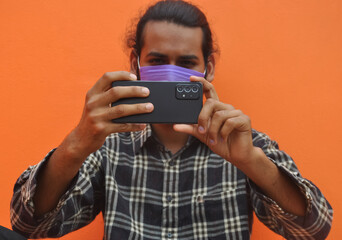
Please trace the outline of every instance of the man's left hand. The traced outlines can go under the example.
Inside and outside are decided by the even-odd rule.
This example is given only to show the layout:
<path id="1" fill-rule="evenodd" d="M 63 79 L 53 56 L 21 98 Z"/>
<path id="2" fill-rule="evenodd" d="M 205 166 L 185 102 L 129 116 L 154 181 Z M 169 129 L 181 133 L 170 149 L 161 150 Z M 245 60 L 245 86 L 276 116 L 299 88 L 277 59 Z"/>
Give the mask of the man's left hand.
<path id="1" fill-rule="evenodd" d="M 241 111 L 236 109 L 231 105 L 220 102 L 215 89 L 212 84 L 203 78 L 197 77 L 191 77 L 191 81 L 197 81 L 203 83 L 203 89 L 206 100 L 200 113 L 198 120 L 198 124 L 191 125 L 183 124 L 174 124 L 174 130 L 190 134 L 197 138 L 208 146 L 214 152 L 237 166 L 248 164 L 248 161 L 252 159 L 255 153 L 255 149 L 252 142 L 252 134 L 250 118 Z"/>

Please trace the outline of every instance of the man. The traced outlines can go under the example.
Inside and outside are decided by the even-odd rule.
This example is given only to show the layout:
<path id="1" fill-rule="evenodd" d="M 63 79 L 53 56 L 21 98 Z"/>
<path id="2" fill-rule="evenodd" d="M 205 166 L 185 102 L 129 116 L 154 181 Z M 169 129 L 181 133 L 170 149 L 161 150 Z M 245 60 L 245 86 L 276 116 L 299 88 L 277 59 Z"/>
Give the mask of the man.
<path id="1" fill-rule="evenodd" d="M 25 171 L 16 184 L 12 201 L 11 218 L 13 229 L 31 238 L 58 237 L 75 230 L 91 222 L 99 212 L 103 212 L 105 232 L 104 239 L 250 239 L 252 210 L 267 227 L 289 239 L 325 239 L 330 229 L 332 218 L 332 209 L 319 190 L 309 181 L 301 177 L 292 159 L 285 153 L 278 150 L 277 145 L 265 135 L 252 129 L 250 119 L 241 111 L 228 104 L 220 102 L 212 82 L 214 78 L 215 62 L 211 31 L 204 14 L 197 7 L 182 1 L 161 1 L 150 7 L 140 19 L 135 34 L 128 40 L 132 50 L 130 58 L 131 72 L 112 72 L 104 74 L 88 92 L 82 117 L 77 127 L 68 135 L 57 149 L 52 151 L 41 163 Z M 206 100 L 198 119 L 198 124 L 190 125 L 152 124 L 114 124 L 111 120 L 124 116 L 152 112 L 154 107 L 151 103 L 111 106 L 111 103 L 123 98 L 148 96 L 149 90 L 142 87 L 111 87 L 112 81 L 125 80 L 135 81 L 145 66 L 155 66 L 172 65 L 205 73 L 205 78 L 192 76 L 189 80 L 202 82 Z"/>

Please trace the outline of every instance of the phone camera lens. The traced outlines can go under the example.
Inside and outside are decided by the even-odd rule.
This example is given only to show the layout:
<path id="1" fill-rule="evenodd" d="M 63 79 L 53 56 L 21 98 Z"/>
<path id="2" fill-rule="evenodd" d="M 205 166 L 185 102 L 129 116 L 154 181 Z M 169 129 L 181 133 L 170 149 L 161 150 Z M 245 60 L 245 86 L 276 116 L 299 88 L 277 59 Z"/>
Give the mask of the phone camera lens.
<path id="1" fill-rule="evenodd" d="M 177 86 L 177 92 L 183 92 L 183 90 L 184 90 L 182 86 Z"/>
<path id="2" fill-rule="evenodd" d="M 191 90 L 190 86 L 186 86 L 185 88 L 185 92 L 189 93 Z"/>
<path id="3" fill-rule="evenodd" d="M 192 92 L 197 93 L 199 90 L 197 86 L 193 86 L 192 88 Z"/>

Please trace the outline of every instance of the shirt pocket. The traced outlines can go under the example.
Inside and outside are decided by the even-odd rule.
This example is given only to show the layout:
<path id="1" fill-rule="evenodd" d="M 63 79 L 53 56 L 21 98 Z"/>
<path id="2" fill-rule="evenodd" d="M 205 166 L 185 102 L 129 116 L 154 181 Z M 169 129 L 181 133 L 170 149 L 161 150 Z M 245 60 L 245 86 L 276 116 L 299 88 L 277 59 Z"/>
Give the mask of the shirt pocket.
<path id="1" fill-rule="evenodd" d="M 248 201 L 246 187 L 241 185 L 234 188 L 227 189 L 223 188 L 216 190 L 206 194 L 194 196 L 193 203 L 192 219 L 193 219 L 195 225 L 206 226 L 206 233 L 204 234 L 211 238 L 214 237 L 223 236 L 228 233 L 246 230 L 248 231 Z"/>

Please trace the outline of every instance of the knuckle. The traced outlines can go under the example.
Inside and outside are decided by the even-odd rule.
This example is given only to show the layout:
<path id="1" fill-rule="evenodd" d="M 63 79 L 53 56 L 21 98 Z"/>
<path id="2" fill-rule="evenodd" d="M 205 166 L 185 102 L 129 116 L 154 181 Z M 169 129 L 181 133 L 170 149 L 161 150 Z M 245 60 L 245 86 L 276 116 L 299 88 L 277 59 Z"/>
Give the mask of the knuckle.
<path id="1" fill-rule="evenodd" d="M 127 123 L 121 123 L 123 124 L 119 124 L 119 131 L 127 131 L 129 128 L 129 124 Z"/>
<path id="2" fill-rule="evenodd" d="M 115 106 L 113 110 L 116 115 L 121 116 L 125 113 L 125 109 L 123 105 L 119 105 Z"/>
<path id="3" fill-rule="evenodd" d="M 198 120 L 199 123 L 203 123 L 206 122 L 206 118 L 203 116 L 199 115 Z"/>
<path id="4" fill-rule="evenodd" d="M 122 75 L 126 75 L 127 72 L 123 71 L 117 71 L 118 74 L 122 76 Z"/>
<path id="5" fill-rule="evenodd" d="M 117 87 L 113 87 L 108 90 L 109 95 L 114 96 L 118 95 L 119 91 Z"/>
<path id="6" fill-rule="evenodd" d="M 88 91 L 87 92 L 85 96 L 86 101 L 87 101 L 91 98 L 93 94 L 92 93 L 92 89 L 91 89 Z"/>
<path id="7" fill-rule="evenodd" d="M 244 117 L 247 123 L 251 123 L 251 120 L 249 116 L 245 115 L 244 116 Z"/>
<path id="8" fill-rule="evenodd" d="M 214 90 L 214 87 L 212 83 L 208 82 L 208 86 L 207 84 L 209 90 Z"/>
<path id="9" fill-rule="evenodd" d="M 210 138 L 211 138 L 215 137 L 216 133 L 216 129 L 215 126 L 211 126 L 208 130 L 208 134 Z"/>
<path id="10" fill-rule="evenodd" d="M 235 110 L 238 116 L 239 114 L 240 116 L 244 114 L 243 113 L 241 110 Z"/>
<path id="11" fill-rule="evenodd" d="M 225 125 L 231 126 L 230 125 L 234 124 L 234 120 L 231 118 L 227 119 L 226 118 Z"/>
<path id="12" fill-rule="evenodd" d="M 91 95 L 93 96 L 88 96 L 85 103 L 85 109 L 89 112 L 90 112 L 96 108 L 98 97 Z"/>
<path id="13" fill-rule="evenodd" d="M 218 118 L 219 119 L 223 117 L 224 116 L 224 112 L 222 111 L 217 111 L 213 114 L 213 118 Z"/>
<path id="14" fill-rule="evenodd" d="M 206 103 L 209 105 L 213 105 L 215 101 L 214 99 L 210 98 L 206 100 Z"/>
<path id="15" fill-rule="evenodd" d="M 117 79 L 118 80 L 127 80 L 128 76 L 127 72 L 125 71 L 117 71 L 116 73 L 115 71 L 115 75 Z"/>
<path id="16" fill-rule="evenodd" d="M 102 135 L 105 130 L 106 129 L 105 124 L 104 124 L 100 122 L 98 123 L 96 123 L 93 128 L 93 133 L 95 136 L 100 135 Z"/>
<path id="17" fill-rule="evenodd" d="M 94 108 L 94 101 L 91 100 L 93 99 L 88 99 L 88 101 L 86 101 L 85 105 L 85 109 L 87 112 L 91 112 Z"/>
<path id="18" fill-rule="evenodd" d="M 88 100 L 85 104 L 84 108 L 86 112 L 91 112 L 92 108 L 92 105 Z"/>
<path id="19" fill-rule="evenodd" d="M 225 104 L 226 108 L 230 110 L 235 110 L 235 109 L 232 105 L 228 104 Z"/>
<path id="20" fill-rule="evenodd" d="M 219 101 L 214 98 L 211 98 L 207 99 L 207 101 L 209 106 L 214 107 L 215 105 L 221 103 Z"/>
<path id="21" fill-rule="evenodd" d="M 87 119 L 90 124 L 91 125 L 95 126 L 97 125 L 98 115 L 92 112 L 90 112 L 89 114 L 88 112 Z"/>
<path id="22" fill-rule="evenodd" d="M 105 72 L 102 77 L 102 78 L 107 79 L 109 79 L 111 74 L 109 73 L 111 72 Z"/>

